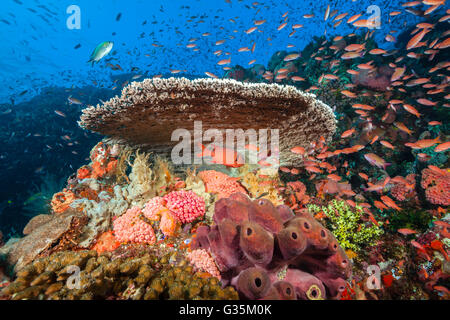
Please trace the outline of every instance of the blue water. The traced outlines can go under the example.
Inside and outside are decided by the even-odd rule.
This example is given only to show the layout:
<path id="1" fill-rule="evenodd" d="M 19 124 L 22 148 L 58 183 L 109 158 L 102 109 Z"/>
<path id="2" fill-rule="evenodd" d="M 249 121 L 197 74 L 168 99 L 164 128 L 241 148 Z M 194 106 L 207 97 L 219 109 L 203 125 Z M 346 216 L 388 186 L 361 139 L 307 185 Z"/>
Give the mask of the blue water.
<path id="1" fill-rule="evenodd" d="M 382 48 L 392 48 L 393 44 L 383 40 L 386 34 L 392 31 L 400 32 L 406 23 L 412 24 L 418 17 L 404 11 L 400 4 L 406 1 L 391 0 L 383 1 L 342 0 L 328 1 L 307 0 L 285 1 L 241 1 L 233 0 L 157 1 L 131 0 L 125 1 L 113 0 L 109 1 L 91 0 L 66 1 L 34 0 L 2 0 L 0 11 L 0 83 L 6 84 L 0 87 L 0 102 L 23 101 L 38 93 L 44 86 L 80 86 L 91 85 L 95 80 L 97 86 L 114 87 L 109 76 L 133 70 L 139 73 L 150 75 L 170 73 L 170 69 L 187 70 L 182 74 L 201 75 L 208 71 L 220 76 L 225 72 L 216 63 L 225 56 L 217 57 L 212 53 L 220 49 L 231 54 L 231 65 L 239 64 L 246 67 L 249 61 L 256 59 L 256 63 L 266 65 L 274 51 L 285 49 L 290 43 L 296 46 L 290 50 L 302 50 L 314 36 L 322 36 L 326 29 L 327 35 L 341 35 L 354 32 L 355 28 L 345 22 L 354 14 L 364 14 L 360 19 L 368 19 L 374 12 L 368 7 L 379 6 L 381 17 L 381 28 L 374 33 Z M 110 63 L 120 65 L 124 71 L 106 68 L 106 60 L 93 67 L 86 62 L 94 48 L 103 41 L 113 41 L 115 54 L 108 57 Z M 341 25 L 334 29 L 332 19 L 324 23 L 324 14 L 328 4 L 339 13 L 349 12 Z M 80 29 L 68 29 L 67 22 L 71 15 L 66 12 L 69 5 L 76 5 L 80 8 L 81 20 Z M 254 25 L 253 20 L 268 20 L 250 35 L 243 32 Z M 185 47 L 191 38 L 198 38 L 197 44 L 198 52 Z M 297 23 L 305 25 L 290 38 L 291 26 Z M 255 52 L 236 52 L 241 47 L 250 47 L 256 42 Z M 280 31 L 276 29 L 285 19 L 281 16 L 287 12 L 288 25 Z M 305 19 L 302 15 L 314 13 L 315 18 Z M 227 40 L 223 45 L 215 46 L 217 40 Z M 404 12 L 392 17 L 388 14 L 394 11 Z M 212 34 L 206 37 L 201 36 L 205 31 Z"/>

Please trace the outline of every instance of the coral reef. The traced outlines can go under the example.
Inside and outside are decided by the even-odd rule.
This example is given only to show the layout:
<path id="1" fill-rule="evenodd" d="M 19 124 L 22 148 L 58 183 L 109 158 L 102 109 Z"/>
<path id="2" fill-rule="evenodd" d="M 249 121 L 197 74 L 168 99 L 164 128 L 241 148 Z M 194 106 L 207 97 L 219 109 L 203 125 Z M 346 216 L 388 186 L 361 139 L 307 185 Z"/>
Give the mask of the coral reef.
<path id="1" fill-rule="evenodd" d="M 55 193 L 51 201 L 51 207 L 54 213 L 61 213 L 67 210 L 71 204 L 75 199 L 75 196 L 71 190 L 64 189 L 62 192 Z"/>
<path id="2" fill-rule="evenodd" d="M 391 180 L 398 179 L 393 185 L 390 191 L 392 196 L 397 200 L 402 201 L 416 199 L 417 195 L 415 190 L 416 178 L 416 174 L 408 174 L 404 179 L 398 175 Z"/>
<path id="3" fill-rule="evenodd" d="M 169 299 L 237 299 L 237 293 L 230 287 L 222 289 L 217 279 L 209 277 L 201 277 L 194 272 L 192 267 L 188 265 L 186 261 L 181 261 L 177 267 L 168 263 L 168 257 L 156 258 L 150 253 L 142 253 L 136 256 L 122 256 L 113 254 L 103 255 L 98 255 L 96 251 L 62 251 L 43 258 L 39 258 L 17 273 L 17 279 L 1 291 L 1 295 L 8 296 L 13 300 L 28 299 L 71 300 L 114 299 L 121 300 L 125 299 L 138 300 Z"/>
<path id="4" fill-rule="evenodd" d="M 92 248 L 92 250 L 94 250 L 99 254 L 103 253 L 104 252 L 113 251 L 119 247 L 120 246 L 120 242 L 118 241 L 114 235 L 113 231 L 109 231 L 102 233 L 96 240 L 95 244 Z"/>
<path id="5" fill-rule="evenodd" d="M 252 198 L 264 198 L 269 200 L 277 205 L 285 203 L 279 193 L 279 189 L 281 182 L 279 178 L 278 171 L 271 168 L 259 168 L 255 170 L 251 170 L 245 166 L 241 169 L 240 176 L 242 176 L 241 183 L 245 188 L 249 194 Z M 236 192 L 248 193 L 237 190 Z"/>
<path id="6" fill-rule="evenodd" d="M 422 176 L 421 185 L 424 190 L 425 188 L 425 193 L 427 200 L 434 204 L 438 204 L 446 206 L 450 206 L 450 172 L 447 170 L 436 168 L 425 168 L 422 172 Z"/>
<path id="7" fill-rule="evenodd" d="M 314 299 L 337 298 L 345 288 L 345 281 L 351 274 L 351 263 L 332 234 L 311 216 L 307 210 L 296 216 L 289 207 L 282 205 L 276 207 L 267 199 L 252 200 L 242 193 L 237 193 L 216 202 L 214 218 L 215 226 L 199 226 L 190 249 L 208 250 L 217 265 L 223 283 L 233 285 L 239 293 L 241 298 L 252 299 L 296 299 Z"/>

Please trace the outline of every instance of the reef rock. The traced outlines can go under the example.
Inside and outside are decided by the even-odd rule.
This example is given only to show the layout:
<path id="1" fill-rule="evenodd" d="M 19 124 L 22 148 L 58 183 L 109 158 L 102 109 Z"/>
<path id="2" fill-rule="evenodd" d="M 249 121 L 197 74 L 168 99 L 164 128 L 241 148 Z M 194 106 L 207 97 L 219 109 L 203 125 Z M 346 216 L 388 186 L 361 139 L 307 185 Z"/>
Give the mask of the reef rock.
<path id="1" fill-rule="evenodd" d="M 82 215 L 79 213 L 70 210 L 66 212 L 58 215 L 48 215 L 48 217 L 37 216 L 31 220 L 24 230 L 28 235 L 16 242 L 1 248 L 0 255 L 6 255 L 8 264 L 14 265 L 14 271 L 16 272 L 20 270 L 25 266 L 32 261 L 41 253 L 56 243 L 71 227 L 72 222 L 76 216 Z"/>

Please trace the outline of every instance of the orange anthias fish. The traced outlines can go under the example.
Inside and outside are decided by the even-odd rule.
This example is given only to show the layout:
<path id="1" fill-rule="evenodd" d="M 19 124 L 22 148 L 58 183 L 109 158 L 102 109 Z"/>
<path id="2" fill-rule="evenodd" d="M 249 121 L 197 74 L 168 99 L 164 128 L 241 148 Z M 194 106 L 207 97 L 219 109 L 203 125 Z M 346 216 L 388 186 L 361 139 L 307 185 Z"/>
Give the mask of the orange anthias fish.
<path id="1" fill-rule="evenodd" d="M 403 235 L 409 235 L 417 233 L 417 231 L 407 228 L 400 228 L 402 229 L 398 229 L 397 232 L 401 233 Z"/>
<path id="2" fill-rule="evenodd" d="M 350 129 L 342 133 L 341 138 L 346 138 L 352 135 L 355 131 L 355 129 L 353 128 L 351 129 Z"/>
<path id="3" fill-rule="evenodd" d="M 358 173 L 358 175 L 362 178 L 367 181 L 369 177 L 364 173 Z"/>
<path id="4" fill-rule="evenodd" d="M 356 94 L 350 91 L 346 90 L 342 90 L 341 93 L 347 97 L 350 98 L 356 98 L 357 96 Z"/>
<path id="5" fill-rule="evenodd" d="M 366 110 L 373 110 L 376 108 L 374 107 L 369 105 L 359 104 L 355 104 L 351 106 L 353 107 L 351 108 Z"/>
<path id="6" fill-rule="evenodd" d="M 386 196 L 381 196 L 381 199 L 385 205 L 386 204 L 389 207 L 400 211 L 403 209 L 399 207 L 390 197 Z"/>
<path id="7" fill-rule="evenodd" d="M 394 125 L 400 130 L 407 133 L 409 135 L 413 134 L 412 133 L 412 131 L 406 127 L 403 123 L 399 122 L 394 122 Z"/>
<path id="8" fill-rule="evenodd" d="M 379 168 L 386 169 L 387 165 L 388 166 L 392 164 L 386 162 L 385 160 L 373 153 L 368 153 L 364 155 L 365 159 L 372 165 L 373 165 Z"/>
<path id="9" fill-rule="evenodd" d="M 292 154 L 293 153 L 303 155 L 306 153 L 305 149 L 302 147 L 298 146 L 291 149 Z"/>
<path id="10" fill-rule="evenodd" d="M 408 112 L 414 115 L 419 118 L 420 118 L 421 114 L 412 106 L 408 104 L 403 104 L 403 108 Z"/>
<path id="11" fill-rule="evenodd" d="M 349 154 L 357 152 L 365 148 L 363 145 L 354 145 L 353 147 L 345 148 L 341 150 L 337 150 L 334 152 L 339 151 L 339 153 Z M 336 154 L 338 154 L 337 152 Z"/>
<path id="12" fill-rule="evenodd" d="M 240 167 L 244 165 L 244 158 L 236 151 L 231 149 L 225 148 L 221 148 L 214 145 L 206 147 L 201 143 L 202 152 L 196 156 L 202 158 L 211 158 L 210 162 L 216 164 L 222 164 L 226 166 L 235 168 Z"/>
<path id="13" fill-rule="evenodd" d="M 407 68 L 396 68 L 392 76 L 391 77 L 391 82 L 393 82 L 401 78 L 403 75 L 406 69 Z"/>
<path id="14" fill-rule="evenodd" d="M 311 166 L 307 166 L 306 168 L 305 166 L 305 170 L 312 173 L 322 173 L 322 169 L 321 171 L 319 168 Z"/>
<path id="15" fill-rule="evenodd" d="M 381 202 L 376 200 L 374 202 L 375 207 L 379 209 L 381 211 L 386 210 L 389 208 Z"/>
<path id="16" fill-rule="evenodd" d="M 448 150 L 450 147 L 450 140 L 449 142 L 445 142 L 438 145 L 434 150 L 436 152 L 442 152 Z"/>
<path id="17" fill-rule="evenodd" d="M 413 149 L 421 149 L 430 147 L 440 142 L 440 138 L 438 137 L 435 139 L 425 139 L 417 141 L 414 143 L 405 143 L 405 146 L 411 147 Z"/>
<path id="18" fill-rule="evenodd" d="M 380 143 L 381 144 L 386 147 L 391 149 L 394 150 L 395 148 L 392 144 L 384 140 L 381 140 Z"/>

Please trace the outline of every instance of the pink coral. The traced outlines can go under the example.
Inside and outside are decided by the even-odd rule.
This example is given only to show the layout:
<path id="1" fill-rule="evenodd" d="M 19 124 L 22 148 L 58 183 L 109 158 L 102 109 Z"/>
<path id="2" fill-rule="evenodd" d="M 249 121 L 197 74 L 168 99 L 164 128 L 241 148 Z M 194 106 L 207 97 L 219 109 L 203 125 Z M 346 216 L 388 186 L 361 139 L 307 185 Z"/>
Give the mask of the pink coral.
<path id="1" fill-rule="evenodd" d="M 427 168 L 422 171 L 422 178 L 421 185 L 425 190 L 425 194 L 428 201 L 434 204 L 442 205 L 446 206 L 450 205 L 450 172 L 436 167 L 431 168 Z"/>
<path id="2" fill-rule="evenodd" d="M 402 177 L 398 176 L 392 179 L 396 180 L 393 184 L 393 185 L 390 191 L 392 196 L 396 199 L 400 201 L 410 200 L 411 199 L 415 199 L 417 195 L 415 189 L 415 179 L 416 175 L 414 174 L 409 174 L 403 179 Z"/>
<path id="3" fill-rule="evenodd" d="M 122 242 L 145 243 L 151 244 L 155 243 L 156 239 L 155 234 L 151 226 L 147 223 L 140 219 L 141 210 L 138 206 L 134 206 L 121 216 L 115 219 L 113 223 L 114 234 L 118 242 Z"/>
<path id="4" fill-rule="evenodd" d="M 146 203 L 143 210 L 142 211 L 146 218 L 150 220 L 158 221 L 161 217 L 161 215 L 162 211 L 166 209 L 164 205 L 165 205 L 165 200 L 161 197 L 154 197 Z"/>
<path id="5" fill-rule="evenodd" d="M 199 196 L 191 191 L 179 190 L 181 191 L 173 191 L 163 197 L 166 202 L 166 206 L 175 216 L 181 223 L 188 223 L 205 214 L 205 203 L 204 199 Z"/>
<path id="6" fill-rule="evenodd" d="M 187 254 L 187 260 L 193 265 L 195 270 L 200 271 L 207 272 L 213 276 L 220 279 L 220 273 L 213 259 L 206 249 L 197 249 Z"/>
<path id="7" fill-rule="evenodd" d="M 206 192 L 218 194 L 218 199 L 230 197 L 229 196 L 234 193 L 247 193 L 245 189 L 238 183 L 236 178 L 231 177 L 223 173 L 213 170 L 207 170 L 199 173 L 198 175 L 204 183 L 206 188 Z"/>

